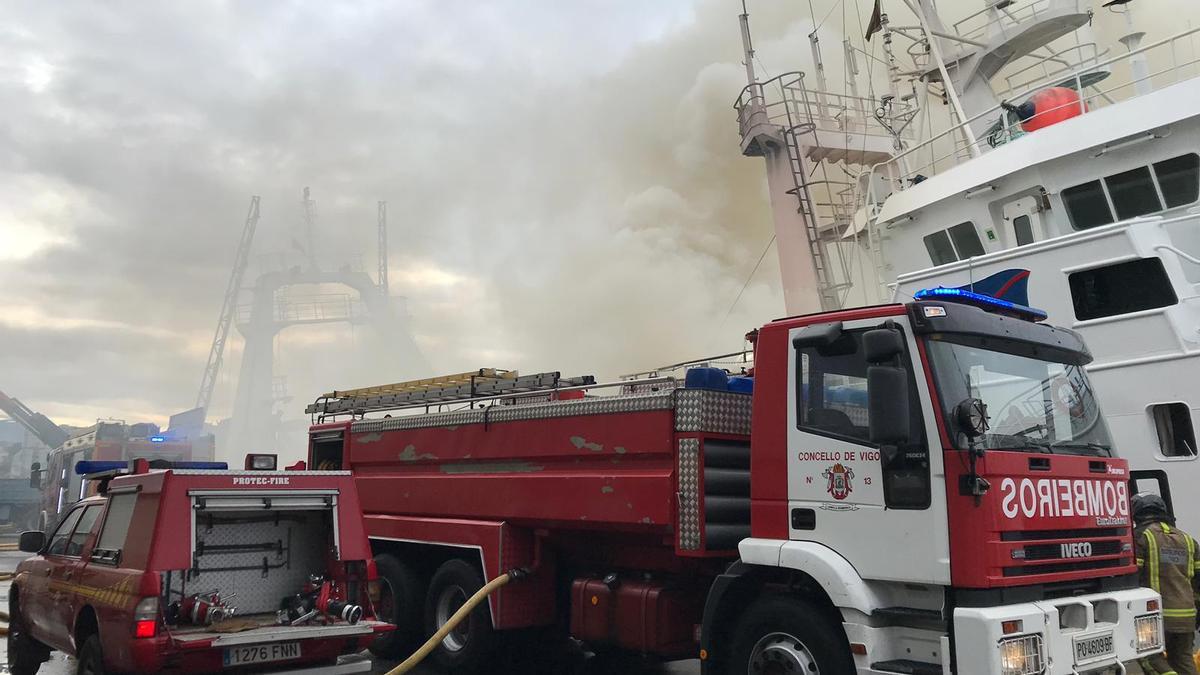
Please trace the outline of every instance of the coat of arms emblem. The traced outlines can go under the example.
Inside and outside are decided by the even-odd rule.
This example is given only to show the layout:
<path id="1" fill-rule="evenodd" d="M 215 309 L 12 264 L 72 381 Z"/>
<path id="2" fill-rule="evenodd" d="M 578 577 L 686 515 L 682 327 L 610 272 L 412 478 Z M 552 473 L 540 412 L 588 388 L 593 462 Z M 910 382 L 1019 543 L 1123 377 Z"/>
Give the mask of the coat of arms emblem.
<path id="1" fill-rule="evenodd" d="M 852 480 L 854 476 L 854 471 L 840 463 L 837 463 L 824 471 L 822 475 L 827 481 L 827 491 L 832 495 L 835 500 L 845 500 L 853 490 Z"/>

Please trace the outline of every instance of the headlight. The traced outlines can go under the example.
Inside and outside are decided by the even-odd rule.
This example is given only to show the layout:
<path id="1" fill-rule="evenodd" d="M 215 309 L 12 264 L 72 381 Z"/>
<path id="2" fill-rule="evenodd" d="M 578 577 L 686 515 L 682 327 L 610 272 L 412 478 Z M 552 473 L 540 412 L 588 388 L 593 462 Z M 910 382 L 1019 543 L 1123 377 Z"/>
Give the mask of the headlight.
<path id="1" fill-rule="evenodd" d="M 1157 614 L 1135 617 L 1135 626 L 1137 641 L 1136 652 L 1141 653 L 1160 649 L 1162 645 L 1161 617 Z"/>
<path id="2" fill-rule="evenodd" d="M 1043 643 L 1041 635 L 1027 635 L 1000 641 L 999 646 L 1001 654 L 1001 675 L 1038 675 L 1044 672 L 1044 656 Z"/>

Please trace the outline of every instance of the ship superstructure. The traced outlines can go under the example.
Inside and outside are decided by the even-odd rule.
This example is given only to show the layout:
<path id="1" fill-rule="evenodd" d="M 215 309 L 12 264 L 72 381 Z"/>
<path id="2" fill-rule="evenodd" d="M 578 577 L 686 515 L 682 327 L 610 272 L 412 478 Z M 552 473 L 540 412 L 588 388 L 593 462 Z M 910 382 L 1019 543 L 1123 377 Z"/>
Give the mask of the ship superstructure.
<path id="1" fill-rule="evenodd" d="M 826 91 L 828 78 L 795 73 L 748 85 L 736 103 L 744 154 L 766 158 L 788 312 L 907 298 L 922 288 L 965 287 L 1046 309 L 1051 321 L 1079 330 L 1097 357 L 1089 369 L 1104 405 L 1113 440 L 1137 469 L 1167 469 L 1173 483 L 1187 487 L 1200 477 L 1194 419 L 1200 402 L 1200 312 L 1200 117 L 1193 103 L 1200 99 L 1200 28 L 1148 39 L 1136 29 L 1132 13 L 1149 11 L 1136 0 L 1107 7 L 1082 0 L 984 0 L 978 10 L 949 23 L 931 0 L 880 7 L 870 25 L 887 67 L 887 86 L 870 98 Z M 1031 423 L 1052 406 L 1070 406 L 1070 393 L 1048 384 L 1027 405 Z M 1174 501 L 1184 527 L 1200 527 L 1200 498 L 1177 488 Z M 1103 49 L 1092 35 L 1093 22 L 1112 19 L 1124 33 L 1118 44 Z M 916 20 L 904 27 L 886 9 Z M 847 58 L 847 81 L 854 80 L 856 64 Z M 748 29 L 743 30 L 749 63 L 752 52 Z M 838 183 L 822 182 L 824 175 L 842 176 Z M 822 71 L 814 32 L 814 59 Z"/>

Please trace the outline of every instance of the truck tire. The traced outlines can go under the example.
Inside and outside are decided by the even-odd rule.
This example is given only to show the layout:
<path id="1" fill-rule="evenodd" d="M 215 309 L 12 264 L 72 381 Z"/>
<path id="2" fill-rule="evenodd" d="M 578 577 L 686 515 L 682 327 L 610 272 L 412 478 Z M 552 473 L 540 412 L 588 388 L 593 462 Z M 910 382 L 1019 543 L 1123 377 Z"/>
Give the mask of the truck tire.
<path id="1" fill-rule="evenodd" d="M 463 622 L 440 643 L 430 657 L 443 671 L 466 675 L 476 673 L 492 672 L 494 651 L 497 643 L 490 616 L 489 603 L 485 601 L 479 604 Z M 460 559 L 451 559 L 441 565 L 430 580 L 425 606 L 425 636 L 431 636 L 475 593 L 484 585 L 483 579 L 474 566 Z"/>
<path id="2" fill-rule="evenodd" d="M 101 642 L 99 636 L 93 633 L 84 640 L 78 651 L 76 675 L 103 675 L 107 672 L 104 667 Z"/>
<path id="3" fill-rule="evenodd" d="M 853 675 L 856 671 L 843 634 L 821 609 L 807 602 L 785 597 L 767 597 L 755 601 L 738 620 L 726 673 L 794 672 L 809 675 Z"/>
<path id="4" fill-rule="evenodd" d="M 374 640 L 370 647 L 371 652 L 377 656 L 387 658 L 405 658 L 420 645 L 423 636 L 424 606 L 424 594 L 420 578 L 410 566 L 391 554 L 381 554 L 375 558 L 377 572 L 381 583 L 381 603 L 376 609 L 379 618 L 396 626 L 396 630 L 386 633 Z"/>
<path id="5" fill-rule="evenodd" d="M 19 596 L 15 593 L 10 601 L 9 614 L 9 622 L 7 638 L 7 659 L 9 671 L 12 675 L 34 675 L 40 669 L 40 665 L 49 658 L 49 648 L 28 634 L 18 603 Z"/>

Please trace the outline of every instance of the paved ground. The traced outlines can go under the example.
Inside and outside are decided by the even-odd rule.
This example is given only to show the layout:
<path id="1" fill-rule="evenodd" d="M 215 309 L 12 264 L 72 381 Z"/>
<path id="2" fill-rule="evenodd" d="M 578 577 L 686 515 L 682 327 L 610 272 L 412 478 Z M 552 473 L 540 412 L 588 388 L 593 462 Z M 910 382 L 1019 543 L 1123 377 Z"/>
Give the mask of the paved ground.
<path id="1" fill-rule="evenodd" d="M 565 674 L 572 675 L 693 675 L 699 672 L 698 661 L 686 661 L 663 665 L 624 661 L 618 662 L 587 658 L 582 654 L 569 654 L 560 659 L 533 663 L 521 661 L 495 673 L 501 674 L 505 672 L 535 675 L 542 673 L 549 675 Z M 38 675 L 72 675 L 75 671 L 75 661 L 59 652 L 53 652 L 50 661 L 41 668 Z M 13 551 L 0 551 L 0 572 L 11 572 L 27 554 Z M 0 637 L 0 674 L 7 675 L 6 642 Z M 10 582 L 0 582 L 0 608 L 7 608 Z M 375 660 L 372 673 L 385 673 L 397 663 Z M 442 675 L 437 670 L 430 668 L 418 668 L 415 675 Z M 361 658 L 369 658 L 369 654 L 364 654 Z"/>

